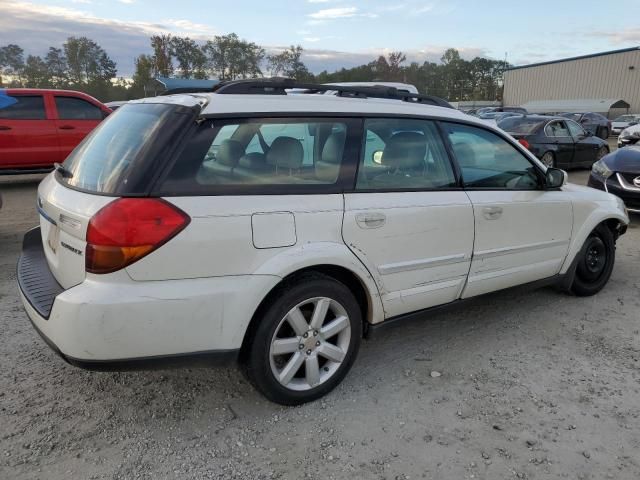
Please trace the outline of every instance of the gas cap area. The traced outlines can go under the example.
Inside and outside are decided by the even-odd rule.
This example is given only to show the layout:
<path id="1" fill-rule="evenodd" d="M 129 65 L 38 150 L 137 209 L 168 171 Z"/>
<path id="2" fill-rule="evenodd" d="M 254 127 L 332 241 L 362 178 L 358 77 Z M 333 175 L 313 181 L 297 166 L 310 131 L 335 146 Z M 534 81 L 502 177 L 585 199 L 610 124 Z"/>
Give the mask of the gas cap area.
<path id="1" fill-rule="evenodd" d="M 295 219 L 293 212 L 272 212 L 270 213 L 254 213 L 251 218 L 252 230 L 253 244 L 256 249 L 264 249 L 289 247 L 295 245 L 297 241 Z"/>

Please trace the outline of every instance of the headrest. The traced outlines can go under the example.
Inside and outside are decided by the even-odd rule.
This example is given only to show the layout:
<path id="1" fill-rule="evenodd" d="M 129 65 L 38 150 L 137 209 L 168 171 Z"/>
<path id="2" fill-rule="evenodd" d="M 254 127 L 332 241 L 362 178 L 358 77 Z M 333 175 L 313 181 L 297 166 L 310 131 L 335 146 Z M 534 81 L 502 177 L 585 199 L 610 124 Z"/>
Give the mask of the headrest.
<path id="1" fill-rule="evenodd" d="M 237 141 L 228 139 L 223 141 L 222 141 L 216 153 L 216 160 L 219 164 L 231 167 L 235 167 L 239 161 L 240 157 L 244 154 L 244 150 L 241 144 Z"/>
<path id="2" fill-rule="evenodd" d="M 279 168 L 294 169 L 298 169 L 302 166 L 304 154 L 303 146 L 299 140 L 291 137 L 286 137 L 277 137 L 271 145 L 266 158 L 268 164 L 274 165 Z"/>
<path id="3" fill-rule="evenodd" d="M 346 134 L 343 132 L 338 133 L 334 133 L 329 136 L 323 148 L 322 155 L 322 161 L 326 163 L 336 164 L 340 164 L 342 160 L 346 138 Z"/>
<path id="4" fill-rule="evenodd" d="M 424 161 L 427 150 L 426 140 L 424 135 L 416 132 L 401 132 L 393 135 L 387 142 L 383 152 L 382 163 L 390 167 L 406 170 L 424 167 Z"/>
<path id="5" fill-rule="evenodd" d="M 456 158 L 460 166 L 467 167 L 471 167 L 476 165 L 476 158 L 475 153 L 473 149 L 468 143 L 461 142 L 453 145 Z"/>

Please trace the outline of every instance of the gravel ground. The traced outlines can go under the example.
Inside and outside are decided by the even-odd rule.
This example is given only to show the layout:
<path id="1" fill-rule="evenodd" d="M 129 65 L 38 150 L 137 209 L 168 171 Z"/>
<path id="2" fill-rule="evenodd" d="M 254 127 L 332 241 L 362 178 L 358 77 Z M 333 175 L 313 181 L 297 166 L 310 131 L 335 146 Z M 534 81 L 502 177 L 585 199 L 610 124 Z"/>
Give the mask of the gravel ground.
<path id="1" fill-rule="evenodd" d="M 235 369 L 196 369 L 127 373 L 92 373 L 66 365 L 42 342 L 24 315 L 16 289 L 15 269 L 22 233 L 37 222 L 33 208 L 38 177 L 0 180 L 4 203 L 0 219 L 0 479 L 265 479 L 269 478 L 456 479 L 640 479 L 640 218 L 636 217 L 627 235 L 620 239 L 616 266 L 609 286 L 597 297 L 582 299 L 559 294 L 550 289 L 492 294 L 452 310 L 388 330 L 383 336 L 364 342 L 357 363 L 342 385 L 323 400 L 297 408 L 285 408 L 267 402 L 255 392 Z M 584 183 L 587 172 L 576 172 L 572 180 Z"/>

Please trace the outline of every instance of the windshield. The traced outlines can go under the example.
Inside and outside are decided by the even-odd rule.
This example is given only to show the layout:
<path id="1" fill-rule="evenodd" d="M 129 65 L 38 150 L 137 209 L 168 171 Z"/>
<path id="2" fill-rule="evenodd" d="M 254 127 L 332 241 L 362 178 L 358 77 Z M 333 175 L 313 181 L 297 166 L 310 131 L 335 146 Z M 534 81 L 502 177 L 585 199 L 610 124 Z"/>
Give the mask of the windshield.
<path id="1" fill-rule="evenodd" d="M 523 135 L 533 134 L 544 122 L 542 120 L 518 117 L 509 117 L 499 122 L 498 126 L 509 133 Z"/>
<path id="2" fill-rule="evenodd" d="M 622 115 L 614 120 L 614 122 L 632 122 L 637 120 L 637 117 L 633 115 Z"/>
<path id="3" fill-rule="evenodd" d="M 91 133 L 69 156 L 64 163 L 65 168 L 73 175 L 69 178 L 58 177 L 60 181 L 72 187 L 97 193 L 119 195 L 144 193 L 149 182 L 150 173 L 154 171 L 153 165 L 158 165 L 177 134 L 193 116 L 193 112 L 188 108 L 167 104 L 128 104 L 120 108 Z"/>

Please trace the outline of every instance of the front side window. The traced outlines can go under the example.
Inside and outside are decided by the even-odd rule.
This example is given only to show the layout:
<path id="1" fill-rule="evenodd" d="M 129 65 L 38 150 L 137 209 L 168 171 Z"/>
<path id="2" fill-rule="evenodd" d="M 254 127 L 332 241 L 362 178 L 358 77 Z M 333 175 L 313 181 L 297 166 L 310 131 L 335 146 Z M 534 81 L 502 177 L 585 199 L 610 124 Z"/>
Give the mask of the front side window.
<path id="1" fill-rule="evenodd" d="M 443 125 L 450 141 L 456 158 L 461 169 L 464 186 L 468 188 L 511 190 L 532 190 L 539 188 L 539 180 L 535 167 L 526 157 L 507 141 L 495 134 L 484 129 L 458 124 L 444 123 Z"/>
<path id="2" fill-rule="evenodd" d="M 290 186 L 298 190 L 308 187 L 309 191 L 321 191 L 318 187 L 336 185 L 340 176 L 347 138 L 347 120 L 315 119 L 253 119 L 238 121 L 211 120 L 203 123 L 189 140 L 160 189 L 178 195 L 193 193 L 205 194 L 228 193 L 243 191 L 257 192 L 264 187 L 269 188 L 274 187 L 285 194 Z"/>
<path id="3" fill-rule="evenodd" d="M 365 121 L 365 143 L 358 171 L 357 190 L 401 190 L 422 189 L 429 190 L 456 187 L 456 179 L 444 145 L 434 122 L 409 119 L 370 119 Z"/>
<path id="4" fill-rule="evenodd" d="M 584 137 L 586 134 L 585 130 L 579 125 L 576 123 L 572 121 L 567 121 L 566 124 L 567 122 L 568 129 L 571 135 L 575 138 Z"/>
<path id="5" fill-rule="evenodd" d="M 58 112 L 58 118 L 62 120 L 99 120 L 103 118 L 103 113 L 98 107 L 85 100 L 73 97 L 55 96 L 55 101 Z"/>
<path id="6" fill-rule="evenodd" d="M 46 115 L 43 95 L 38 95 L 29 96 L 25 95 L 3 95 L 4 98 L 0 99 L 0 119 L 17 120 L 46 120 Z"/>

